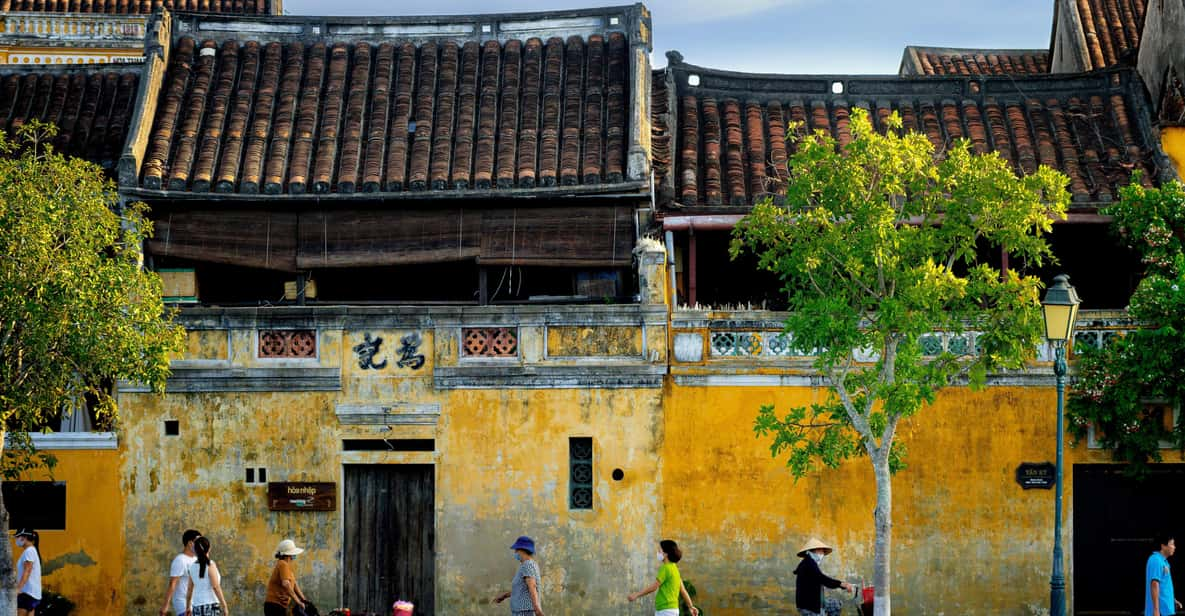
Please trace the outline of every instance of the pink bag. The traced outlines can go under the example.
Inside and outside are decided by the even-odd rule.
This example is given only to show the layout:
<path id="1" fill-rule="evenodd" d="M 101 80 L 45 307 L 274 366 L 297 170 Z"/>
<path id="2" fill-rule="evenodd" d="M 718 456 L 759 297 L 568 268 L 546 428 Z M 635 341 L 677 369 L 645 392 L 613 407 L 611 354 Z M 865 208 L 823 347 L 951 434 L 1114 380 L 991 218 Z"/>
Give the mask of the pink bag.
<path id="1" fill-rule="evenodd" d="M 393 616 L 413 616 L 414 606 L 412 603 L 400 600 L 395 602 L 393 606 Z"/>

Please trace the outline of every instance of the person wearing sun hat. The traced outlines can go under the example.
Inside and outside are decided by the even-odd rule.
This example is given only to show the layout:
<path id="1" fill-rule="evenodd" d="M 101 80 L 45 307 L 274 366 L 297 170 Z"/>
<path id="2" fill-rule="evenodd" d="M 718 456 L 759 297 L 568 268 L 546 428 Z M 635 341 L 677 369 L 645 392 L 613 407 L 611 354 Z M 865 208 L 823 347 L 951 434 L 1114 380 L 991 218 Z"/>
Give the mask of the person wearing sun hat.
<path id="1" fill-rule="evenodd" d="M 307 600 L 297 583 L 290 563 L 305 550 L 296 546 L 294 541 L 290 539 L 284 539 L 279 544 L 275 552 L 276 564 L 268 582 L 264 607 L 264 616 L 286 616 L 289 612 L 290 605 L 294 607 L 294 612 L 303 614 Z"/>
<path id="2" fill-rule="evenodd" d="M 820 564 L 825 557 L 833 552 L 832 548 L 816 538 L 811 538 L 797 554 L 803 560 L 794 571 L 796 578 L 796 603 L 800 616 L 821 616 L 823 588 L 842 588 L 850 592 L 853 588 L 850 584 L 827 576 L 820 570 Z"/>
<path id="3" fill-rule="evenodd" d="M 39 534 L 34 529 L 21 529 L 14 535 L 17 546 L 24 549 L 17 564 L 17 616 L 32 616 L 38 607 L 42 598 L 41 575 L 41 561 L 39 549 Z"/>
<path id="4" fill-rule="evenodd" d="M 529 536 L 520 536 L 510 548 L 514 552 L 514 557 L 520 564 L 512 583 L 512 590 L 501 594 L 494 598 L 494 603 L 500 603 L 509 598 L 512 616 L 544 616 L 541 604 L 541 577 L 538 565 L 534 559 L 536 550 L 534 541 Z"/>

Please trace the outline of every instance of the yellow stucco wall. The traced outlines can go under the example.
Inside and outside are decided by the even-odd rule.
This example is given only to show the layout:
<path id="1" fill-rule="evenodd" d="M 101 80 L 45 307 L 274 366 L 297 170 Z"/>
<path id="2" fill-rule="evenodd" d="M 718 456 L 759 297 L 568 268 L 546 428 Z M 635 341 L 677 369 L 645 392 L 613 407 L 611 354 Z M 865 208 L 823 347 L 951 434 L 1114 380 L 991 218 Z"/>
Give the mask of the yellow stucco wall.
<path id="1" fill-rule="evenodd" d="M 874 540 L 872 518 L 875 501 L 874 483 L 867 458 L 853 459 L 837 470 L 823 469 L 796 482 L 782 459 L 772 460 L 766 439 L 755 439 L 751 424 L 760 405 L 773 402 L 783 408 L 811 403 L 822 391 L 804 387 L 672 387 L 665 398 L 665 440 L 662 452 L 663 534 L 681 541 L 686 553 L 682 573 L 699 587 L 700 601 L 713 615 L 786 614 L 794 607 L 794 554 L 809 537 L 816 536 L 838 547 L 825 568 L 838 577 L 871 581 Z M 1056 440 L 1055 399 L 1052 387 L 999 386 L 976 392 L 957 387 L 943 391 L 935 404 L 903 427 L 898 437 L 908 448 L 908 467 L 894 477 L 893 608 L 903 614 L 1010 614 L 1025 616 L 1048 602 L 1053 508 L 1053 491 L 1021 489 L 1014 479 L 1019 463 L 1053 461 Z M 1072 584 L 1073 473 L 1066 472 L 1067 579 Z M 1106 454 L 1080 446 L 1067 449 L 1067 462 L 1108 462 Z M 1166 461 L 1179 461 L 1180 455 L 1167 455 Z"/>
<path id="2" fill-rule="evenodd" d="M 124 610 L 123 592 L 124 540 L 123 496 L 119 489 L 119 453 L 113 450 L 101 451 L 52 451 L 58 462 L 53 471 L 41 470 L 27 474 L 21 479 L 33 481 L 56 481 L 66 483 L 66 530 L 39 530 L 43 570 L 43 587 L 63 595 L 76 603 L 76 614 L 118 614 Z"/>
<path id="3" fill-rule="evenodd" d="M 436 467 L 436 561 L 437 613 L 490 614 L 489 598 L 507 588 L 515 569 L 508 547 L 519 534 L 530 534 L 538 541 L 547 595 L 557 614 L 594 614 L 607 599 L 620 600 L 629 585 L 644 585 L 653 563 L 651 543 L 659 536 L 658 452 L 661 434 L 661 388 L 436 390 L 431 374 L 438 363 L 456 365 L 456 339 L 420 329 L 427 362 L 420 370 L 396 367 L 398 342 L 410 330 L 386 328 L 365 331 L 384 338 L 383 352 L 374 359 L 390 362 L 384 371 L 362 369 L 351 349 L 363 332 L 322 330 L 317 360 L 264 360 L 256 358 L 250 330 L 230 330 L 230 361 L 237 366 L 305 365 L 340 368 L 343 389 L 334 392 L 120 394 L 123 430 L 121 480 L 125 496 L 128 552 L 124 585 L 128 614 L 155 614 L 163 600 L 168 560 L 175 554 L 182 529 L 195 526 L 212 539 L 231 609 L 255 611 L 261 603 L 276 541 L 289 536 L 309 549 L 295 566 L 305 592 L 321 606 L 334 607 L 340 599 L 343 463 L 433 463 Z M 268 468 L 269 481 L 330 481 L 339 483 L 338 512 L 268 512 L 265 487 L 244 485 L 245 466 Z M 338 404 L 440 405 L 437 425 L 393 426 L 342 425 L 334 412 Z M 591 512 L 568 509 L 569 438 L 583 435 L 594 438 L 595 506 Z M 434 438 L 436 452 L 342 452 L 342 438 Z M 213 330 L 192 339 L 190 359 L 218 356 L 225 330 Z M 544 349 L 544 327 L 520 344 Z M 180 421 L 179 436 L 164 436 L 164 419 Z M 621 481 L 611 479 L 614 468 L 625 471 Z"/>
<path id="4" fill-rule="evenodd" d="M 278 383 L 272 391 L 172 392 L 162 396 L 121 389 L 121 441 L 117 471 L 126 549 L 117 581 L 125 614 L 153 615 L 162 603 L 168 565 L 184 528 L 198 527 L 212 539 L 233 610 L 258 610 L 276 541 L 290 536 L 309 549 L 296 568 L 306 592 L 325 608 L 340 602 L 345 464 L 434 464 L 437 613 L 472 615 L 501 612 L 485 601 L 505 588 L 515 568 L 506 548 L 518 534 L 538 539 L 549 614 L 631 613 L 623 595 L 653 579 L 653 541 L 669 536 L 685 547 L 684 576 L 695 583 L 709 614 L 785 614 L 793 611 L 794 553 L 808 536 L 817 536 L 839 547 L 826 569 L 842 578 L 871 578 L 874 487 L 866 459 L 796 481 L 752 431 L 752 419 L 762 403 L 808 404 L 824 391 L 803 385 L 769 386 L 770 379 L 809 380 L 809 360 L 787 356 L 716 356 L 704 337 L 701 360 L 667 360 L 666 326 L 651 315 L 606 309 L 578 314 L 497 311 L 461 316 L 481 326 L 510 325 L 518 332 L 518 357 L 465 357 L 460 317 L 447 311 L 411 318 L 394 311 L 340 315 L 323 321 L 295 309 L 261 318 L 251 311 L 194 311 L 187 355 L 173 364 L 180 379 L 205 371 L 225 371 L 223 380 L 278 369 L 317 369 L 340 378 L 340 390 L 299 392 L 302 382 Z M 1028 616 L 1047 601 L 1053 492 L 1021 489 L 1013 479 L 1017 464 L 1054 459 L 1054 393 L 1044 363 L 1013 384 L 976 392 L 953 387 L 900 432 L 912 465 L 895 478 L 894 598 L 899 612 L 909 614 L 953 613 Z M 328 481 L 338 483 L 338 512 L 268 512 L 265 486 L 244 484 L 244 467 L 266 467 L 271 481 Z M 567 507 L 570 436 L 594 439 L 595 509 L 575 512 Z M 260 359 L 257 327 L 317 328 L 317 357 L 305 359 Z M 653 383 L 609 388 L 572 383 L 547 385 L 531 380 L 557 368 L 590 380 L 639 369 L 658 375 Z M 384 438 L 435 439 L 435 452 L 343 451 L 343 439 Z M 439 413 L 438 419 L 415 424 L 361 425 L 344 421 L 343 408 L 379 408 L 381 413 Z M 353 349 L 365 334 L 383 337 L 384 370 L 363 369 Z M 398 367 L 399 341 L 413 332 L 420 336 L 423 367 Z M 1067 473 L 1067 575 L 1072 584 L 1072 473 Z M 1068 462 L 1106 462 L 1106 453 L 1070 448 Z M 166 437 L 163 420 L 178 420 L 181 434 Z M 763 315 L 741 315 L 728 321 L 749 327 Z M 679 331 L 718 326 L 684 320 Z"/>
<path id="5" fill-rule="evenodd" d="M 1185 177 L 1185 127 L 1173 126 L 1161 128 L 1162 149 L 1171 159 L 1177 173 L 1178 177 Z"/>

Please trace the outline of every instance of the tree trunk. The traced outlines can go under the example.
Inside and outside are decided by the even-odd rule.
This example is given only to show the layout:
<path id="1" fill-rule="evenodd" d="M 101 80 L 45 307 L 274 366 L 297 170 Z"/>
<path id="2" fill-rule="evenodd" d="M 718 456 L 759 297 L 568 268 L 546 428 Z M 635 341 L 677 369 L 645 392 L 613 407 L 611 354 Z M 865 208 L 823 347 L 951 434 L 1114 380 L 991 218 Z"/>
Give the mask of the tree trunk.
<path id="1" fill-rule="evenodd" d="M 875 541 L 873 582 L 875 590 L 874 616 L 889 616 L 891 612 L 890 585 L 891 571 L 891 534 L 892 526 L 891 477 L 887 454 L 872 457 L 877 493 L 877 502 L 874 514 L 875 528 Z"/>
<path id="2" fill-rule="evenodd" d="M 9 534 L 9 515 L 3 501 L 3 495 L 0 491 L 0 540 L 0 582 L 0 616 L 16 616 L 16 585 L 15 569 L 12 556 L 12 544 Z M 0 456 L 4 456 L 4 448 L 6 436 L 6 431 L 0 430 Z"/>

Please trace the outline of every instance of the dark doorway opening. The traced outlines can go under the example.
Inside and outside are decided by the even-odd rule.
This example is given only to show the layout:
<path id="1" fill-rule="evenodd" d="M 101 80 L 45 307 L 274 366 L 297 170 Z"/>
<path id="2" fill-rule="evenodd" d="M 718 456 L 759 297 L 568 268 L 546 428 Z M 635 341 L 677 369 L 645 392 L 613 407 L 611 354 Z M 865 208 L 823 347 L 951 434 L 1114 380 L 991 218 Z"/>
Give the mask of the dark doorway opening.
<path id="1" fill-rule="evenodd" d="M 1025 274 L 1038 276 L 1046 285 L 1051 284 L 1055 275 L 1068 274 L 1082 301 L 1081 309 L 1125 309 L 1144 271 L 1138 254 L 1124 246 L 1108 224 L 1092 224 L 1065 223 L 1055 225 L 1047 240 L 1059 263 L 1046 263 L 1041 267 L 1028 267 L 1017 259 L 1013 259 L 1012 267 Z"/>
<path id="2" fill-rule="evenodd" d="M 1125 475 L 1124 466 L 1104 464 L 1078 464 L 1073 466 L 1073 580 L 1074 614 L 1078 616 L 1128 616 L 1144 613 L 1144 577 L 1146 562 L 1153 550 L 1154 536 L 1162 531 L 1176 536 L 1179 545 L 1185 537 L 1185 520 L 1179 516 L 1185 501 L 1185 465 L 1158 464 L 1150 466 L 1146 477 L 1135 478 Z M 1172 558 L 1174 588 L 1181 588 L 1183 566 L 1178 564 L 1178 558 Z"/>
<path id="3" fill-rule="evenodd" d="M 395 600 L 407 600 L 415 605 L 415 616 L 432 616 L 434 612 L 435 537 L 434 498 L 434 467 L 430 465 L 346 465 L 345 470 L 345 542 L 343 546 L 343 595 L 345 605 L 354 613 L 388 614 Z"/>

